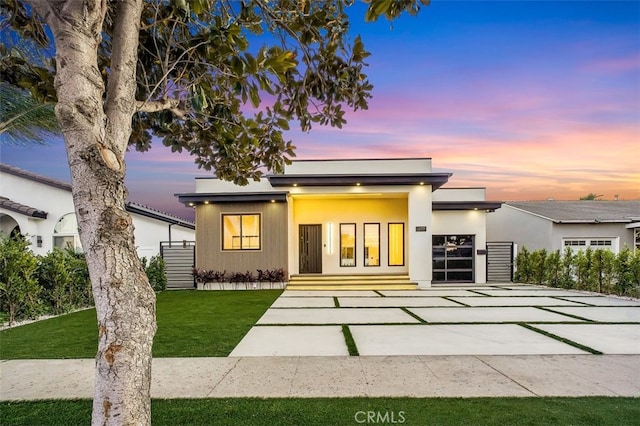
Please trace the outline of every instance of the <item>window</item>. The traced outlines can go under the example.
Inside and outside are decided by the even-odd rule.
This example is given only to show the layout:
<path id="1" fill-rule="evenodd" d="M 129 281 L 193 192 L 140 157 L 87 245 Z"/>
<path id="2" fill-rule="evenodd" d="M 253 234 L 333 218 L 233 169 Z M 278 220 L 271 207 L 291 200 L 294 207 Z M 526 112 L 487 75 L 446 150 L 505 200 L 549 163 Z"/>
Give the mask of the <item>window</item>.
<path id="1" fill-rule="evenodd" d="M 454 282 L 474 282 L 474 235 L 437 235 L 432 237 L 432 249 L 433 281 Z"/>
<path id="2" fill-rule="evenodd" d="M 340 267 L 356 267 L 356 262 L 355 244 L 356 240 L 356 223 L 349 223 L 345 224 L 340 224 Z"/>
<path id="3" fill-rule="evenodd" d="M 617 252 L 617 246 L 615 238 L 600 238 L 596 239 L 576 238 L 566 238 L 562 240 L 564 247 L 569 247 L 573 250 L 584 250 L 590 248 L 593 250 L 599 249 L 603 249 L 608 250 L 613 252 Z"/>
<path id="4" fill-rule="evenodd" d="M 388 266 L 404 266 L 404 223 L 388 223 L 388 245 L 389 249 L 388 258 Z"/>
<path id="5" fill-rule="evenodd" d="M 380 266 L 380 223 L 364 223 L 364 266 Z"/>
<path id="6" fill-rule="evenodd" d="M 75 213 L 68 213 L 60 218 L 53 230 L 53 247 L 61 249 L 70 249 L 78 252 L 82 252 L 82 248 L 78 232 L 78 225 Z"/>
<path id="7" fill-rule="evenodd" d="M 222 245 L 222 250 L 260 250 L 260 214 L 235 214 L 231 215 L 223 214 L 222 219 L 223 238 Z"/>

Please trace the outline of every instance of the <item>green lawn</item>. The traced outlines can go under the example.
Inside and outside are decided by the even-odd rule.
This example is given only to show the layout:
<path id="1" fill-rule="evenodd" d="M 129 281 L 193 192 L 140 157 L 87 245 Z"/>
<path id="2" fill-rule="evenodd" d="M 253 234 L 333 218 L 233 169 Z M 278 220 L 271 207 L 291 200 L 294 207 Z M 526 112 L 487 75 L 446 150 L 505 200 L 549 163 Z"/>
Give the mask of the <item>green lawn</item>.
<path id="1" fill-rule="evenodd" d="M 153 400 L 152 405 L 152 422 L 154 426 L 167 425 L 176 426 L 185 425 L 239 425 L 246 426 L 303 425 L 308 426 L 321 425 L 394 424 L 419 425 L 582 425 L 637 425 L 640 417 L 640 399 L 595 397 L 573 398 L 433 398 L 421 399 L 403 398 L 251 399 Z M 68 401 L 43 401 L 8 403 L 0 403 L 0 416 L 3 425 L 89 425 L 91 413 L 91 400 Z"/>
<path id="2" fill-rule="evenodd" d="M 158 330 L 155 337 L 153 351 L 153 357 L 202 357 L 227 356 L 249 330 L 281 293 L 283 290 L 263 290 L 257 291 L 167 291 L 159 294 L 157 300 L 157 316 Z M 94 358 L 97 347 L 97 326 L 94 308 L 6 330 L 0 332 L 0 359 L 25 359 Z"/>

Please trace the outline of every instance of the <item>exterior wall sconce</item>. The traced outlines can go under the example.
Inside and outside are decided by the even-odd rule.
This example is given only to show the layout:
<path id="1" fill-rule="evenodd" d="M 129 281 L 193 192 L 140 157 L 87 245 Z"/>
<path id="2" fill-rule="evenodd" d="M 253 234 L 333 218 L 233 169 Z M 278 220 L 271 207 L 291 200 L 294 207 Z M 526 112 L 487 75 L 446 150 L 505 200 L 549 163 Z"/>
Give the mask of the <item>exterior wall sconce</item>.
<path id="1" fill-rule="evenodd" d="M 38 248 L 41 248 L 43 244 L 43 240 L 41 235 L 37 235 L 36 238 L 36 243 Z"/>

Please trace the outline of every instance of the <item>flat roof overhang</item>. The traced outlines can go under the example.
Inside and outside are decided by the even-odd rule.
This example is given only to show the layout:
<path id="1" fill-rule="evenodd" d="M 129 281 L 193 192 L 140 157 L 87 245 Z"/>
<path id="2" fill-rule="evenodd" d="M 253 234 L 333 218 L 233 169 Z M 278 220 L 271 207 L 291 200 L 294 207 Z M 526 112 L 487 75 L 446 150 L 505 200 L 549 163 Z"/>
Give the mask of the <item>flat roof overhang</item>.
<path id="1" fill-rule="evenodd" d="M 430 173 L 426 174 L 392 174 L 342 175 L 272 175 L 267 177 L 273 187 L 287 187 L 322 186 L 326 187 L 355 186 L 415 185 L 432 185 L 432 192 L 445 184 L 452 175 L 451 173 Z"/>
<path id="2" fill-rule="evenodd" d="M 432 204 L 432 211 L 446 211 L 479 210 L 484 210 L 488 212 L 494 211 L 502 207 L 502 202 L 480 201 L 434 201 Z"/>
<path id="3" fill-rule="evenodd" d="M 240 192 L 234 193 L 198 193 L 176 194 L 180 203 L 190 206 L 197 204 L 213 204 L 236 203 L 261 202 L 286 202 L 287 198 L 288 192 L 284 191 L 279 191 L 277 192 L 260 192 L 244 193 Z"/>

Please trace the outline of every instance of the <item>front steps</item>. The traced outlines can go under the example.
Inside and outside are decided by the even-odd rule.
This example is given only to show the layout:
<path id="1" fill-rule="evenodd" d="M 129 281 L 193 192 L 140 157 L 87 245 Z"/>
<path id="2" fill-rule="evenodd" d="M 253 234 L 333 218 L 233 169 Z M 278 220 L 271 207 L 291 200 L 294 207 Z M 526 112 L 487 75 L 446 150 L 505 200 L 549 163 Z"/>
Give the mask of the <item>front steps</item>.
<path id="1" fill-rule="evenodd" d="M 411 282 L 409 276 L 401 274 L 371 275 L 364 274 L 358 275 L 292 275 L 287 286 L 287 290 L 413 290 L 417 288 L 417 283 Z"/>

